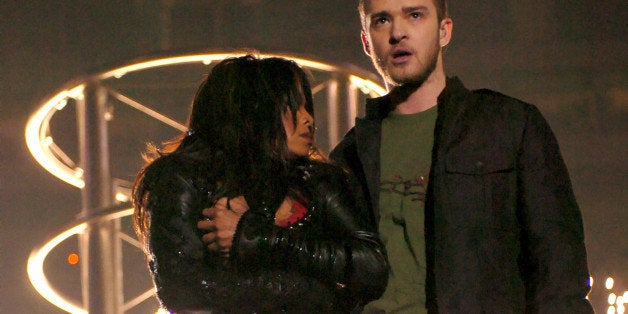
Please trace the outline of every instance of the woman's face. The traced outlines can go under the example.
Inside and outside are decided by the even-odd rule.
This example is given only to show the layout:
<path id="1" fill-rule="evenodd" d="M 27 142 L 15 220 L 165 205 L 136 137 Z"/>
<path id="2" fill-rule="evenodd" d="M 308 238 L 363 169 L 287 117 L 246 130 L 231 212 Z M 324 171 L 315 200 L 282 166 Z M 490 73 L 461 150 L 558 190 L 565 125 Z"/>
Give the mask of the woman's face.
<path id="1" fill-rule="evenodd" d="M 292 153 L 299 156 L 308 156 L 314 144 L 314 119 L 307 111 L 304 106 L 301 106 L 296 114 L 296 126 L 293 122 L 292 113 L 288 108 L 282 115 L 282 121 L 285 129 L 288 149 Z"/>

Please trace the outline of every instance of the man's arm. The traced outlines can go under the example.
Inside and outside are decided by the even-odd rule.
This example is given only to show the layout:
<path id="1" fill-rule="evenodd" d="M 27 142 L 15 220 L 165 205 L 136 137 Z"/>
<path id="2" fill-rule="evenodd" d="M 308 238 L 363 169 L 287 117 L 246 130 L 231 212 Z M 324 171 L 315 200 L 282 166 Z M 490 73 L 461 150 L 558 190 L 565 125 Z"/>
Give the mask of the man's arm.
<path id="1" fill-rule="evenodd" d="M 358 153 L 357 149 L 355 133 L 355 128 L 352 128 L 345 136 L 341 142 L 331 151 L 330 158 L 334 163 L 348 172 L 348 181 L 347 188 L 355 195 L 356 203 L 353 214 L 362 226 L 367 230 L 371 232 L 377 232 L 377 223 L 374 217 L 366 179 Z"/>
<path id="2" fill-rule="evenodd" d="M 581 214 L 575 199 L 567 169 L 561 156 L 556 139 L 549 126 L 536 107 L 530 106 L 527 111 L 527 120 L 519 151 L 518 162 L 518 184 L 519 188 L 518 199 L 523 227 L 522 245 L 524 252 L 523 274 L 526 286 L 527 312 L 554 313 L 594 313 L 586 297 L 590 289 L 583 229 Z"/>

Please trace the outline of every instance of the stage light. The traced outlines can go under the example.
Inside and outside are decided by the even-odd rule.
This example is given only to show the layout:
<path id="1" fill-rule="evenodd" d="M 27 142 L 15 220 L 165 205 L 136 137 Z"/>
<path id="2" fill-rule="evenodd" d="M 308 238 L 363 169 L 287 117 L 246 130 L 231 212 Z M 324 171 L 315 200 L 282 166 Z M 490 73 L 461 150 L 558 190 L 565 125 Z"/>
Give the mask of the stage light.
<path id="1" fill-rule="evenodd" d="M 69 264 L 72 265 L 76 265 L 79 261 L 79 255 L 75 253 L 70 253 L 72 254 L 69 254 L 67 259 Z"/>
<path id="2" fill-rule="evenodd" d="M 49 133 L 48 122 L 57 109 L 59 104 L 66 102 L 68 98 L 74 98 L 81 97 L 84 87 L 84 85 L 79 85 L 70 89 L 62 91 L 55 95 L 34 113 L 28 121 L 25 131 L 26 144 L 36 161 L 44 168 L 52 174 L 62 180 L 76 187 L 83 188 L 84 183 L 81 177 L 77 175 L 77 171 L 56 158 L 50 147 L 53 141 Z"/>
<path id="3" fill-rule="evenodd" d="M 605 285 L 606 289 L 611 290 L 613 288 L 614 284 L 614 279 L 612 277 L 608 277 L 605 283 Z"/>
<path id="4" fill-rule="evenodd" d="M 80 234 L 87 228 L 87 222 L 82 222 L 60 233 L 39 248 L 34 249 L 31 253 L 27 262 L 27 271 L 30 282 L 40 295 L 54 305 L 67 312 L 77 314 L 87 314 L 87 311 L 83 309 L 80 305 L 64 298 L 53 289 L 44 273 L 44 263 L 47 256 L 57 245 L 72 236 Z M 131 215 L 134 209 L 130 208 L 109 214 L 98 218 L 112 220 Z M 153 293 L 152 289 L 140 297 L 144 297 Z"/>

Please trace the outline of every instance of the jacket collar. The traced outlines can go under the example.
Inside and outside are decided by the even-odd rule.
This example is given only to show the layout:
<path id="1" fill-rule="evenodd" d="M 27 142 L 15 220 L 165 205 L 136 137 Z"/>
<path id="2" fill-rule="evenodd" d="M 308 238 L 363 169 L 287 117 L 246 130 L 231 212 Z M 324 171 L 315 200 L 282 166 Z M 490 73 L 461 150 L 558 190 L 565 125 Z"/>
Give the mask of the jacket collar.
<path id="1" fill-rule="evenodd" d="M 376 98 L 366 99 L 365 117 L 356 119 L 355 131 L 357 151 L 366 177 L 375 217 L 379 221 L 379 196 L 380 160 L 379 155 L 381 132 L 381 121 L 393 110 L 393 106 L 388 95 Z M 440 155 L 443 147 L 448 147 L 448 144 L 467 128 L 461 123 L 457 123 L 468 104 L 471 93 L 457 77 L 447 78 L 446 86 L 438 98 L 438 115 L 434 134 L 435 138 L 433 151 L 436 157 Z"/>
<path id="2" fill-rule="evenodd" d="M 458 100 L 466 98 L 470 92 L 465 87 L 458 77 L 451 77 L 446 79 L 446 85 L 444 89 L 438 97 L 438 105 L 441 106 L 445 104 L 457 103 Z M 385 96 L 374 98 L 370 98 L 366 100 L 365 115 L 365 119 L 370 120 L 383 120 L 394 108 L 390 98 L 389 94 L 383 95 Z"/>
<path id="3" fill-rule="evenodd" d="M 449 147 L 459 139 L 468 127 L 467 123 L 463 123 L 463 117 L 472 100 L 472 92 L 465 88 L 461 81 L 456 76 L 447 80 L 446 87 L 438 98 L 438 115 L 435 128 L 434 139 L 434 152 L 438 155 Z"/>
<path id="4" fill-rule="evenodd" d="M 436 122 L 435 137 L 435 150 L 437 151 L 441 148 L 448 147 L 450 143 L 460 136 L 457 135 L 463 133 L 466 128 L 466 124 L 459 122 L 464 113 L 469 106 L 472 93 L 463 84 L 459 78 L 455 77 L 451 77 L 447 79 L 445 88 L 438 97 L 438 117 Z M 388 94 L 377 98 L 367 99 L 365 111 L 365 118 L 356 120 L 356 126 L 368 126 L 370 122 L 379 124 L 394 108 L 394 107 Z"/>

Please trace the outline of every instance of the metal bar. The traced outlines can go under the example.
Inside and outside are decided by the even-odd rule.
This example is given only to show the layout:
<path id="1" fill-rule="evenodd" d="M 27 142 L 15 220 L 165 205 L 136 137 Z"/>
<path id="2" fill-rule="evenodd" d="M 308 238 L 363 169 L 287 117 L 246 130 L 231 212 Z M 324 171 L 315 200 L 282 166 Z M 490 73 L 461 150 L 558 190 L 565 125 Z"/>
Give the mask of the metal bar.
<path id="1" fill-rule="evenodd" d="M 115 98 L 131 107 L 136 109 L 146 114 L 151 117 L 168 125 L 183 132 L 187 130 L 186 126 L 160 113 L 156 111 L 151 109 L 137 101 L 118 92 L 108 87 L 108 92 Z"/>
<path id="2" fill-rule="evenodd" d="M 327 106 L 328 140 L 328 146 L 326 151 L 329 152 L 338 142 L 338 96 L 339 84 L 337 76 L 334 72 L 331 78 L 328 82 L 327 91 Z"/>
<path id="3" fill-rule="evenodd" d="M 346 110 L 347 110 L 346 117 L 346 122 L 347 130 L 354 126 L 355 120 L 357 116 L 358 100 L 358 90 L 355 85 L 351 81 L 347 79 L 346 92 L 347 105 Z"/>
<path id="4" fill-rule="evenodd" d="M 122 312 L 125 312 L 132 308 L 136 306 L 155 295 L 155 289 L 151 288 L 138 296 L 130 300 L 124 304 L 122 308 Z"/>
<path id="5" fill-rule="evenodd" d="M 99 208 L 108 207 L 114 204 L 113 191 L 109 166 L 108 134 L 106 117 L 107 111 L 107 91 L 95 82 L 90 82 L 86 87 L 82 98 L 77 101 L 77 113 L 79 140 L 79 151 L 85 186 L 82 190 L 82 216 L 90 216 L 96 214 Z M 84 305 L 90 314 L 117 314 L 123 301 L 121 245 L 117 235 L 120 228 L 119 220 L 89 223 L 84 232 L 79 238 L 82 258 L 81 271 L 81 280 Z"/>

